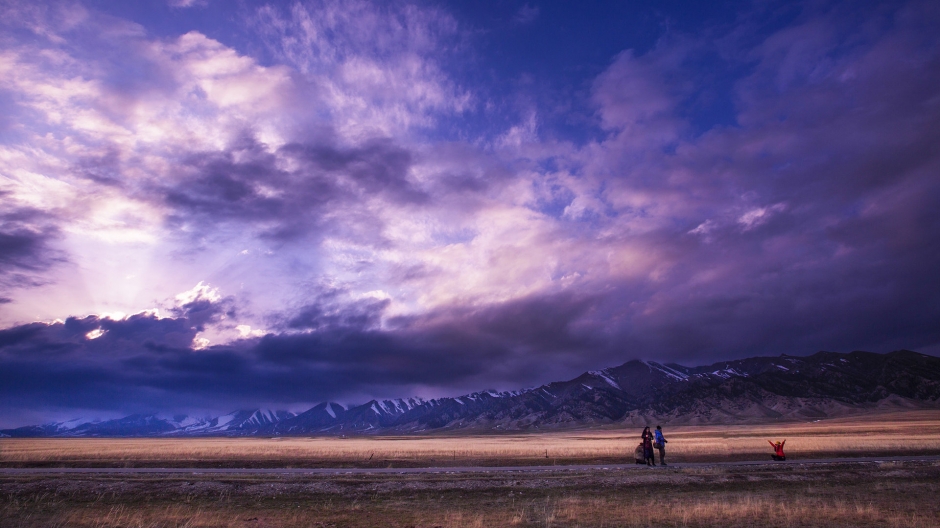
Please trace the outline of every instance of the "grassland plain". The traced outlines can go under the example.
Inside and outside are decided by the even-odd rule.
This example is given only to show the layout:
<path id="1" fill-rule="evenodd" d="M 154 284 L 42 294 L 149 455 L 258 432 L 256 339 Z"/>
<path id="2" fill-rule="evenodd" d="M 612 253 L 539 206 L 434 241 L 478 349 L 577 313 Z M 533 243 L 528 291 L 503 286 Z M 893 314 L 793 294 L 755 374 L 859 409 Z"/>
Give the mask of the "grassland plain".
<path id="1" fill-rule="evenodd" d="M 194 475 L 117 477 L 104 475 L 64 476 L 0 476 L 0 527 L 21 528 L 60 526 L 89 527 L 375 527 L 492 527 L 733 526 L 856 526 L 935 527 L 940 525 L 940 462 L 888 462 L 758 466 L 719 466 L 679 469 L 641 467 L 604 471 L 528 471 L 501 473 L 386 475 L 224 476 Z"/>
<path id="2" fill-rule="evenodd" d="M 598 430 L 492 435 L 389 436 L 297 438 L 100 438 L 0 439 L 0 467 L 366 467 L 491 466 L 610 463 L 628 462 L 639 439 L 639 427 Z M 664 427 L 668 442 L 668 460 L 679 462 L 736 461 L 766 458 L 771 453 L 767 440 L 787 439 L 786 452 L 793 459 L 867 456 L 940 454 L 940 411 L 916 411 L 805 423 L 745 425 Z"/>
<path id="3" fill-rule="evenodd" d="M 349 526 L 430 527 L 497 526 L 583 527 L 618 526 L 940 526 L 940 461 L 799 464 L 800 459 L 838 456 L 940 454 L 940 413 L 913 412 L 811 423 L 713 427 L 666 428 L 671 457 L 680 467 L 633 466 L 627 469 L 452 473 L 448 474 L 246 475 L 177 474 L 167 475 L 120 475 L 90 474 L 0 475 L 0 527 L 266 527 Z M 545 465 L 547 455 L 554 464 L 628 461 L 640 431 L 604 430 L 516 435 L 484 436 L 246 439 L 0 439 L 0 463 L 4 466 L 151 466 L 296 467 L 303 466 L 390 467 L 457 465 Z M 762 459 L 770 453 L 765 440 L 786 437 L 790 462 L 778 465 L 681 467 L 681 462 Z"/>

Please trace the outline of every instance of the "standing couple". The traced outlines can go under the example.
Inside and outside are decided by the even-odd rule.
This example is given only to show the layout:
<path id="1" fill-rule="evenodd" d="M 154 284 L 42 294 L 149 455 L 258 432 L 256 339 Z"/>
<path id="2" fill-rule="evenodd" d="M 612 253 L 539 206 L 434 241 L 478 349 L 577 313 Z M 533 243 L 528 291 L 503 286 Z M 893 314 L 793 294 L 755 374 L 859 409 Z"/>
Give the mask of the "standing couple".
<path id="1" fill-rule="evenodd" d="M 658 449 L 660 457 L 660 464 L 666 467 L 665 458 L 665 444 L 667 441 L 663 435 L 661 425 L 656 426 L 655 434 L 651 432 L 649 426 L 645 427 L 640 438 L 642 439 L 635 452 L 636 463 L 640 464 L 644 463 L 651 466 L 655 466 L 654 448 Z"/>

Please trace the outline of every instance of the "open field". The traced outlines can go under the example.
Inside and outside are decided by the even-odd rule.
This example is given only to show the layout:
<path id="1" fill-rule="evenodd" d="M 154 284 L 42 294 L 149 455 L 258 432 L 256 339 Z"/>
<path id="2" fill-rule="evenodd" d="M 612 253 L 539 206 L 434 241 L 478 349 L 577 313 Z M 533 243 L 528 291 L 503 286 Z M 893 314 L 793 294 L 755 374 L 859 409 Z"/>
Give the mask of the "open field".
<path id="1" fill-rule="evenodd" d="M 523 471 L 507 473 L 293 476 L 219 475 L 128 476 L 88 475 L 0 476 L 0 528 L 25 528 L 59 526 L 99 528 L 122 527 L 414 527 L 503 527 L 704 526 L 781 527 L 816 526 L 940 527 L 940 462 L 887 462 L 883 463 L 786 464 L 759 466 L 712 466 L 686 469 L 634 467 L 604 471 Z"/>
<path id="2" fill-rule="evenodd" d="M 640 428 L 477 436 L 366 436 L 346 438 L 196 438 L 128 439 L 0 439 L 0 467 L 50 467 L 376 467 L 541 465 L 554 464 L 622 463 L 629 460 L 639 440 Z M 766 458 L 771 451 L 767 439 L 787 439 L 786 452 L 791 459 L 867 456 L 940 454 L 940 411 L 914 411 L 910 412 L 806 423 L 736 426 L 688 426 L 664 429 L 668 440 L 666 461 L 687 462 L 751 460 Z"/>
<path id="3" fill-rule="evenodd" d="M 843 456 L 940 454 L 940 412 L 911 412 L 898 414 L 811 423 L 716 427 L 665 427 L 671 461 L 682 462 L 766 459 L 770 451 L 766 439 L 786 438 L 790 461 L 784 464 L 681 467 L 628 466 L 623 469 L 401 474 L 161 474 L 127 475 L 81 474 L 0 475 L 0 528 L 26 528 L 56 526 L 107 528 L 131 526 L 145 528 L 182 527 L 464 527 L 739 526 L 746 527 L 851 526 L 940 527 L 940 461 L 845 462 L 800 464 L 799 459 Z M 473 436 L 246 439 L 0 439 L 0 465 L 24 467 L 374 467 L 579 464 L 629 461 L 640 431 L 612 430 L 490 436 Z"/>

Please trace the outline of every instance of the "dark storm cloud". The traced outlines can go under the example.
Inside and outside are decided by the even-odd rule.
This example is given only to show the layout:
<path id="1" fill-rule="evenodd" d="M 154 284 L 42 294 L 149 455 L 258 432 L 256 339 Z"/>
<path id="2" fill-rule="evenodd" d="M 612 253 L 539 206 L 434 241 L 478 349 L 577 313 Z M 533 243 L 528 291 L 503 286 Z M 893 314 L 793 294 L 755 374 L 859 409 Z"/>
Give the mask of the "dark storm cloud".
<path id="1" fill-rule="evenodd" d="M 42 245 L 46 236 L 42 233 L 36 233 L 30 230 L 13 228 L 0 231 L 0 269 L 6 271 L 14 268 L 27 269 L 36 269 L 38 265 L 36 257 L 42 250 Z"/>
<path id="2" fill-rule="evenodd" d="M 331 182 L 315 174 L 299 182 L 293 180 L 292 175 L 276 168 L 276 158 L 251 138 L 247 138 L 223 152 L 192 154 L 182 167 L 191 174 L 186 178 L 161 189 L 165 202 L 175 210 L 169 222 L 180 225 L 195 221 L 203 231 L 220 222 L 233 221 L 250 224 L 264 222 L 280 221 L 285 224 L 302 220 L 315 220 L 321 206 L 337 196 L 337 191 Z M 276 230 L 287 232 L 289 228 L 278 226 Z"/>
<path id="3" fill-rule="evenodd" d="M 48 266 L 51 262 L 48 253 L 48 241 L 57 235 L 57 230 L 49 225 L 49 216 L 38 211 L 27 208 L 14 208 L 10 210 L 0 210 L 0 274 L 15 269 L 38 270 Z M 0 192 L 0 199 L 3 199 L 6 193 Z"/>
<path id="4" fill-rule="evenodd" d="M 586 297 L 567 292 L 553 295 L 536 295 L 507 302 L 475 307 L 455 306 L 438 310 L 424 317 L 392 319 L 392 323 L 408 328 L 420 328 L 437 335 L 451 335 L 455 340 L 466 339 L 470 340 L 483 339 L 501 343 L 508 348 L 518 347 L 536 354 L 549 354 L 591 350 L 600 343 L 600 336 L 591 335 L 594 330 L 585 319 L 596 306 L 598 300 L 596 296 Z"/>
<path id="5" fill-rule="evenodd" d="M 466 311 L 442 312 L 432 318 L 395 320 L 395 328 L 375 329 L 373 316 L 385 308 L 384 301 L 355 305 L 343 311 L 339 306 L 305 307 L 288 323 L 294 327 L 318 326 L 315 332 L 273 334 L 197 351 L 191 346 L 201 324 L 193 319 L 191 307 L 177 317 L 161 319 L 144 313 L 118 321 L 91 316 L 50 324 L 34 323 L 0 331 L 0 401 L 12 408 L 94 409 L 125 412 L 204 408 L 224 411 L 229 406 L 361 398 L 371 394 L 391 396 L 408 395 L 417 387 L 429 387 L 438 393 L 460 387 L 473 390 L 477 385 L 514 387 L 519 383 L 536 383 L 551 369 L 531 367 L 531 353 L 536 349 L 545 365 L 595 345 L 597 341 L 575 328 L 576 320 L 588 311 L 593 302 L 568 297 L 540 298 Z"/>
<path id="6" fill-rule="evenodd" d="M 0 348 L 4 348 L 14 346 L 35 336 L 45 329 L 46 325 L 42 323 L 33 323 L 11 328 L 0 331 Z"/>
<path id="7" fill-rule="evenodd" d="M 51 243 L 59 237 L 58 221 L 49 214 L 25 207 L 4 207 L 0 204 L 0 293 L 12 288 L 34 286 L 45 282 L 41 274 L 55 264 L 65 260 L 61 253 L 53 249 Z M 0 190 L 0 201 L 4 198 L 5 193 Z M 1 297 L 9 302 L 9 298 Z"/>
<path id="8" fill-rule="evenodd" d="M 537 296 L 507 303 L 471 308 L 457 306 L 438 310 L 424 316 L 390 318 L 385 328 L 379 328 L 380 317 L 389 304 L 386 300 L 363 301 L 342 305 L 326 301 L 303 307 L 286 325 L 291 328 L 318 329 L 310 333 L 269 335 L 259 341 L 254 351 L 269 363 L 310 370 L 309 375 L 321 380 L 324 400 L 332 394 L 380 393 L 394 395 L 417 385 L 452 391 L 459 386 L 471 391 L 479 385 L 508 387 L 535 382 L 552 371 L 556 361 L 568 362 L 596 347 L 601 339 L 590 332 L 594 329 L 582 320 L 596 303 L 594 299 L 585 299 L 563 294 L 555 296 Z M 542 358 L 541 365 L 533 366 L 532 355 Z"/>
<path id="9" fill-rule="evenodd" d="M 379 198 L 392 204 L 421 204 L 429 198 L 407 178 L 413 162 L 411 153 L 387 139 L 372 139 L 358 146 L 339 148 L 326 141 L 288 144 L 272 154 L 249 136 L 224 151 L 191 154 L 181 169 L 189 174 L 178 183 L 164 186 L 158 190 L 165 202 L 173 208 L 172 224 L 181 225 L 194 221 L 207 230 L 222 222 L 233 222 L 259 226 L 263 235 L 279 239 L 289 239 L 326 229 L 324 217 L 350 204 L 369 198 Z M 289 170 L 278 167 L 288 164 L 297 166 Z"/>
<path id="10" fill-rule="evenodd" d="M 73 318 L 51 324 L 35 323 L 7 329 L 0 333 L 0 400 L 11 407 L 28 408 L 39 406 L 62 408 L 85 408 L 114 409 L 126 404 L 131 409 L 143 404 L 142 397 L 149 390 L 146 384 L 138 386 L 134 379 L 147 371 L 145 367 L 134 372 L 128 366 L 147 356 L 164 354 L 168 351 L 189 351 L 197 329 L 188 319 L 159 319 L 151 315 L 139 314 L 123 320 L 101 319 L 97 317 Z M 99 337 L 90 340 L 91 332 L 101 333 Z"/>
<path id="11" fill-rule="evenodd" d="M 305 144 L 294 143 L 285 146 L 280 150 L 285 154 L 308 163 L 307 173 L 323 173 L 348 176 L 355 186 L 353 192 L 363 195 L 372 195 L 385 194 L 395 202 L 423 202 L 429 197 L 416 189 L 408 179 L 408 172 L 413 162 L 413 156 L 408 151 L 396 146 L 390 139 L 373 139 L 357 147 L 342 149 L 327 145 Z"/>
<path id="12" fill-rule="evenodd" d="M 342 306 L 330 306 L 319 303 L 309 304 L 301 308 L 297 314 L 292 316 L 287 322 L 286 326 L 291 329 L 316 330 L 330 328 L 344 328 L 366 329 L 378 327 L 384 311 L 389 304 L 389 300 L 385 299 L 354 303 Z"/>

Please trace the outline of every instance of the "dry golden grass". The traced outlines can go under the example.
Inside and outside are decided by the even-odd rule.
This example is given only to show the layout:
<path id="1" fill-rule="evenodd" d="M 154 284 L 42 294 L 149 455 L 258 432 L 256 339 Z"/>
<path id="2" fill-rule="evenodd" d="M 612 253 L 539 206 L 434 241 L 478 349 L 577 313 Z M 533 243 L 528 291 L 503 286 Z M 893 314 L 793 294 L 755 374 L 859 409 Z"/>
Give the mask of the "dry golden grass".
<path id="1" fill-rule="evenodd" d="M 620 501 L 609 498 L 591 499 L 580 497 L 569 497 L 547 504 L 539 511 L 533 512 L 535 519 L 527 518 L 525 512 L 513 520 L 514 525 L 534 521 L 538 524 L 569 526 L 763 526 L 793 527 L 798 526 L 852 526 L 933 527 L 937 521 L 936 515 L 907 511 L 903 508 L 896 509 L 860 500 L 833 500 L 808 497 L 774 497 L 769 495 L 731 494 L 716 500 L 712 497 L 685 497 L 680 501 L 673 498 L 653 498 L 646 501 Z"/>
<path id="2" fill-rule="evenodd" d="M 674 431 L 669 437 L 670 456 L 680 459 L 716 460 L 729 457 L 743 458 L 766 457 L 771 452 L 767 440 L 786 440 L 785 451 L 790 458 L 807 458 L 833 456 L 861 456 L 877 454 L 940 454 L 940 411 L 912 411 L 907 412 L 818 421 L 819 422 L 745 426 L 713 427 L 709 426 L 684 428 Z"/>
<path id="3" fill-rule="evenodd" d="M 695 499 L 685 502 L 655 499 L 642 503 L 611 498 L 593 499 L 567 497 L 528 502 L 508 508 L 455 508 L 444 511 L 400 510 L 393 507 L 374 510 L 367 505 L 350 505 L 346 511 L 292 511 L 288 508 L 235 511 L 213 507 L 192 507 L 173 505 L 150 508 L 118 506 L 82 508 L 51 518 L 52 526 L 108 528 L 115 527 L 178 528 L 254 526 L 261 527 L 357 526 L 397 526 L 451 528 L 482 528 L 502 526 L 582 527 L 591 526 L 641 527 L 652 526 L 743 526 L 764 527 L 859 526 L 934 528 L 938 520 L 936 516 L 917 511 L 900 511 L 855 500 L 822 501 L 810 499 L 794 504 L 768 497 L 731 497 L 722 502 L 705 499 Z"/>
<path id="4" fill-rule="evenodd" d="M 719 469 L 671 472 L 645 471 L 600 475 L 518 475 L 506 480 L 478 474 L 459 483 L 428 476 L 405 478 L 367 477 L 339 482 L 323 477 L 317 490 L 309 489 L 310 480 L 262 477 L 214 483 L 204 480 L 194 483 L 162 479 L 138 480 L 129 488 L 114 478 L 82 479 L 78 482 L 49 477 L 0 482 L 0 526 L 24 528 L 58 526 L 98 528 L 125 527 L 306 527 L 317 526 L 443 528 L 472 527 L 583 527 L 684 526 L 791 527 L 820 526 L 903 527 L 918 528 L 940 526 L 940 508 L 935 499 L 940 487 L 940 465 L 923 463 L 901 463 L 882 466 L 815 468 L 789 471 L 786 475 L 755 469 Z M 270 486 L 279 488 L 280 494 L 258 493 Z"/>
<path id="5" fill-rule="evenodd" d="M 97 465 L 228 465 L 232 466 L 395 465 L 540 464 L 590 462 L 610 463 L 628 461 L 639 439 L 640 428 L 632 427 L 626 430 L 605 430 L 495 435 L 445 436 L 376 436 L 344 438 L 157 438 L 135 439 L 0 439 L 0 465 L 92 464 Z M 767 441 L 787 438 L 786 451 L 791 458 L 901 454 L 940 454 L 940 411 L 917 411 L 885 415 L 805 423 L 735 426 L 700 426 L 664 427 L 668 442 L 667 457 L 672 461 L 743 460 L 767 457 L 771 451 Z"/>

